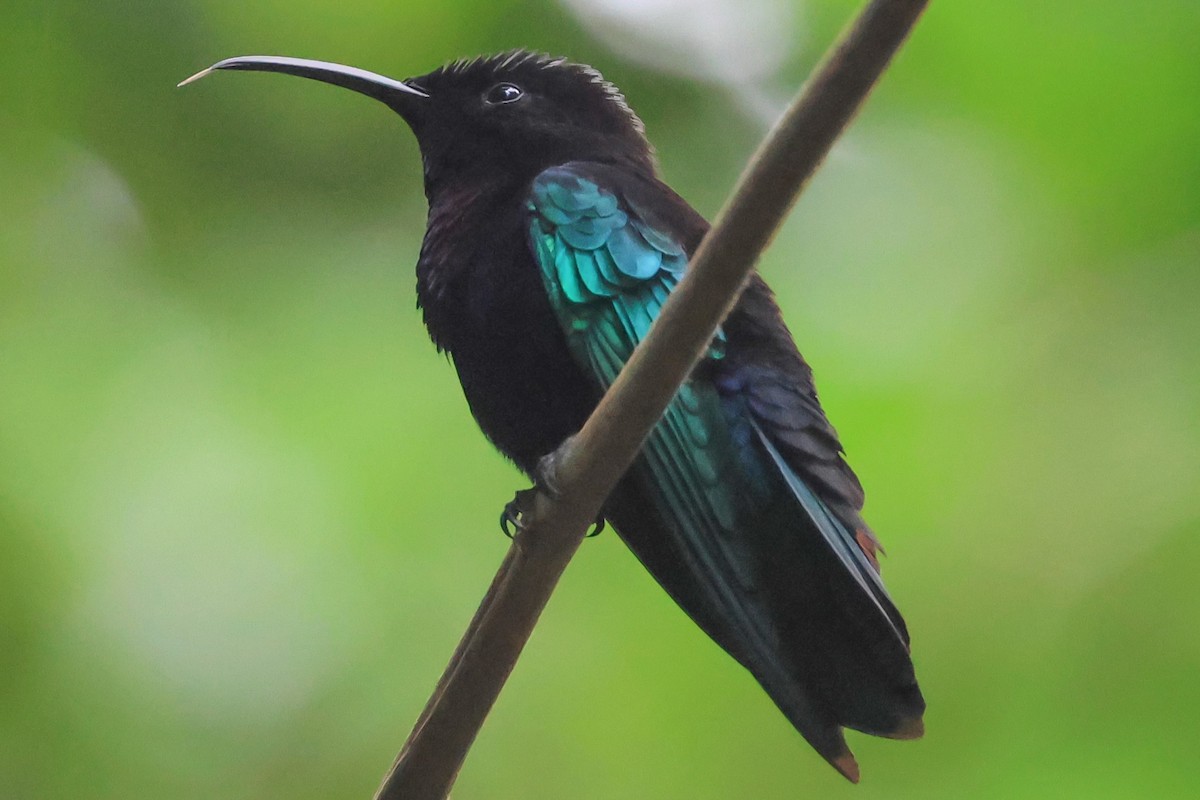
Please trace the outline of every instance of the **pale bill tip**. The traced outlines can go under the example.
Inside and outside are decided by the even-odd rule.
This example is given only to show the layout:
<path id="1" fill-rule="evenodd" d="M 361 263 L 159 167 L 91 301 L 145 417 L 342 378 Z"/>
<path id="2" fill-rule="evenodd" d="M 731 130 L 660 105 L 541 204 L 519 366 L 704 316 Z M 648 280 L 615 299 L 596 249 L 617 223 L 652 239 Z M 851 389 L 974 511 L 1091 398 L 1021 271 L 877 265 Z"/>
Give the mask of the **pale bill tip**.
<path id="1" fill-rule="evenodd" d="M 198 72 L 178 83 L 176 88 L 181 88 L 198 80 L 213 72 L 214 68 L 212 67 L 208 67 Z"/>

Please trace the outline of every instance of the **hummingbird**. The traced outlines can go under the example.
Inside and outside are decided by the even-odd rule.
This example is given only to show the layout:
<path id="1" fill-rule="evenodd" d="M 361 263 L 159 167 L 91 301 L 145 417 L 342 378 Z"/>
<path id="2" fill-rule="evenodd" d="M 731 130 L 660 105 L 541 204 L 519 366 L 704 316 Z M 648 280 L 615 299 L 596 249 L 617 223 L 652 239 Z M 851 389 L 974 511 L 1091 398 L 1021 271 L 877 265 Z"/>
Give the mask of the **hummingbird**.
<path id="1" fill-rule="evenodd" d="M 616 87 L 590 66 L 534 52 L 518 50 L 449 64 L 406 81 L 335 63 L 276 56 L 242 56 L 221 61 L 179 85 L 218 70 L 253 70 L 295 75 L 350 89 L 383 102 L 405 121 L 419 142 L 428 210 L 427 227 L 416 266 L 417 302 L 432 341 L 453 362 L 472 415 L 491 444 L 536 482 L 546 479 L 541 460 L 580 429 L 676 287 L 710 224 L 662 180 L 643 124 Z M 606 502 L 601 514 L 665 591 L 708 636 L 749 671 L 801 736 L 843 776 L 857 783 L 860 769 L 843 736 L 846 728 L 877 736 L 908 740 L 922 736 L 925 703 L 914 673 L 907 626 L 879 576 L 880 542 L 861 516 L 865 494 L 819 401 L 811 370 L 800 354 L 768 285 L 756 271 L 691 374 Z M 511 503 L 504 517 L 518 522 Z"/>

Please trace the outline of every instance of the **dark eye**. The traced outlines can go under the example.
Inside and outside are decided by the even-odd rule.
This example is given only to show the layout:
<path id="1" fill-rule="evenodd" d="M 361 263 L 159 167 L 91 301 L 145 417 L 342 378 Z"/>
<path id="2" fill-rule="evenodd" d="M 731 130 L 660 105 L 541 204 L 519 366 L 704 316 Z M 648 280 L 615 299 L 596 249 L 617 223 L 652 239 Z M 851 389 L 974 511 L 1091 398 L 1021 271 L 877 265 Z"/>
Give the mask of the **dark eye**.
<path id="1" fill-rule="evenodd" d="M 484 97 L 485 102 L 491 105 L 497 105 L 511 103 L 519 99 L 523 96 L 523 91 L 517 86 L 508 82 L 498 84 L 489 89 Z"/>

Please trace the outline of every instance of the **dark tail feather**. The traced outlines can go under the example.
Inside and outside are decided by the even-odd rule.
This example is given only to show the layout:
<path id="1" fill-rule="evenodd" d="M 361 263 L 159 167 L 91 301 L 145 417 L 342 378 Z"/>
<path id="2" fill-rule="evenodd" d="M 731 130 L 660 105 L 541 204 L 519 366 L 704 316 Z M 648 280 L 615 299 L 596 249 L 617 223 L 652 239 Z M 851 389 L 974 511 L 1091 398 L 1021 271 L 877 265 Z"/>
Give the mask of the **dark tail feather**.
<path id="1" fill-rule="evenodd" d="M 851 782 L 858 783 L 860 774 L 857 761 L 846 743 L 841 725 L 826 706 L 814 704 L 812 695 L 797 681 L 788 664 L 775 657 L 767 664 L 750 659 L 738 658 L 755 677 L 782 713 L 817 753 Z"/>
<path id="2" fill-rule="evenodd" d="M 683 568 L 688 558 L 634 475 L 626 475 L 606 503 L 605 515 L 640 561 L 682 609 L 719 645 L 750 671 L 784 715 L 818 753 L 848 779 L 857 783 L 859 773 L 858 766 L 844 739 L 841 723 L 825 704 L 815 702 L 806 683 L 798 680 L 795 669 L 777 645 L 765 647 L 753 636 L 725 615 L 709 596 L 702 577 Z M 746 613 L 769 614 L 773 607 L 764 603 L 766 596 L 747 601 Z M 794 524 L 794 509 L 790 516 Z"/>
<path id="3" fill-rule="evenodd" d="M 854 575 L 819 526 L 837 523 L 822 503 L 816 518 L 786 479 L 782 478 L 770 504 L 738 527 L 757 565 L 759 591 L 745 597 L 736 617 L 712 596 L 707 576 L 686 568 L 689 558 L 634 475 L 627 475 L 606 503 L 605 514 L 641 562 L 692 619 L 723 648 L 750 671 L 791 724 L 819 754 L 850 781 L 858 782 L 859 768 L 842 735 L 844 727 L 893 738 L 919 737 L 924 703 L 913 674 L 903 621 L 880 584 L 877 591 L 869 591 L 879 579 Z M 768 642 L 750 630 L 764 626 L 775 631 Z M 765 624 L 747 625 L 747 614 Z"/>
<path id="4" fill-rule="evenodd" d="M 924 731 L 921 719 L 925 706 L 911 663 L 906 625 L 852 531 L 807 487 L 760 430 L 760 440 L 788 489 L 755 523 L 771 556 L 764 561 L 764 580 L 780 622 L 782 647 L 817 703 L 824 705 L 837 724 L 874 735 L 895 738 L 917 738 Z"/>

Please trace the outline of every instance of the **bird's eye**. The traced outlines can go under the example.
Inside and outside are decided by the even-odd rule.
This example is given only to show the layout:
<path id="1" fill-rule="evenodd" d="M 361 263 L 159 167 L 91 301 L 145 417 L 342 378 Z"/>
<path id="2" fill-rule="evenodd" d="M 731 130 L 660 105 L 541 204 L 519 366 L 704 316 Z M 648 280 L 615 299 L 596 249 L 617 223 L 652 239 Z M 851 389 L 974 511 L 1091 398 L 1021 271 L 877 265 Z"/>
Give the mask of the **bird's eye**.
<path id="1" fill-rule="evenodd" d="M 491 105 L 500 105 L 514 102 L 522 97 L 524 93 L 519 87 L 511 83 L 504 82 L 496 85 L 487 91 L 484 97 L 485 102 Z"/>

